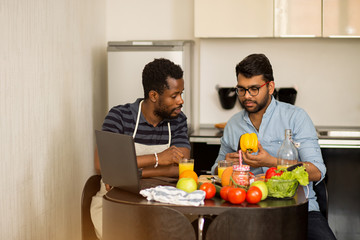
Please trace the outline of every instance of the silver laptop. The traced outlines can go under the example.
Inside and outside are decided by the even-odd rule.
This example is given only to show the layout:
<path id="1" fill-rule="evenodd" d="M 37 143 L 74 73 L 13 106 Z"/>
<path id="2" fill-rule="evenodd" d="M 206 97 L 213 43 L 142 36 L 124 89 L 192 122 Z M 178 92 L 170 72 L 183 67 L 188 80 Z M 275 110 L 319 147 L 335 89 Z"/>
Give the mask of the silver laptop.
<path id="1" fill-rule="evenodd" d="M 133 137 L 128 135 L 115 133 L 112 132 L 95 130 L 97 144 L 102 178 L 104 183 L 108 184 L 111 186 L 120 188 L 124 190 L 138 194 L 140 190 L 140 180 L 141 174 L 138 169 L 135 148 Z"/>

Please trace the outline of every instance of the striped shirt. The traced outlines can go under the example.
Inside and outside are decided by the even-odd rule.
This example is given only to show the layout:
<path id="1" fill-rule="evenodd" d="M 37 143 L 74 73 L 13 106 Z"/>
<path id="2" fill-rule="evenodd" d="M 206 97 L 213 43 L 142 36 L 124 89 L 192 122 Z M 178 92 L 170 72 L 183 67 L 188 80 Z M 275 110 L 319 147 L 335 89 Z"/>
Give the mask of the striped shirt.
<path id="1" fill-rule="evenodd" d="M 142 113 L 140 116 L 138 127 L 134 141 L 137 143 L 147 145 L 160 145 L 167 144 L 169 140 L 168 123 L 170 121 L 171 131 L 171 141 L 170 146 L 183 147 L 190 149 L 190 145 L 188 136 L 187 119 L 184 113 L 181 112 L 176 119 L 164 119 L 155 127 L 147 122 Z M 116 106 L 111 109 L 106 117 L 102 126 L 102 130 L 107 131 L 129 135 L 133 135 L 135 128 L 139 106 L 140 101 L 144 99 L 139 98 L 135 102 Z"/>

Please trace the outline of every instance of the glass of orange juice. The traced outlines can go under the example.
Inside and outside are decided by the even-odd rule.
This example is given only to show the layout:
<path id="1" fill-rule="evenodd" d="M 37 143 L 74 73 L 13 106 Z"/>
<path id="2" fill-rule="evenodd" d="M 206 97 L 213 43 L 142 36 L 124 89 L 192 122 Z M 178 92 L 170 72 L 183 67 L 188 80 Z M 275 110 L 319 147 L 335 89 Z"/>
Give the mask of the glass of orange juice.
<path id="1" fill-rule="evenodd" d="M 183 171 L 188 170 L 192 170 L 193 172 L 194 168 L 194 159 L 184 159 L 186 158 L 179 160 L 179 176 Z"/>
<path id="2" fill-rule="evenodd" d="M 227 167 L 231 167 L 233 164 L 233 162 L 225 160 L 219 160 L 218 163 L 218 176 L 221 180 L 222 174 Z"/>

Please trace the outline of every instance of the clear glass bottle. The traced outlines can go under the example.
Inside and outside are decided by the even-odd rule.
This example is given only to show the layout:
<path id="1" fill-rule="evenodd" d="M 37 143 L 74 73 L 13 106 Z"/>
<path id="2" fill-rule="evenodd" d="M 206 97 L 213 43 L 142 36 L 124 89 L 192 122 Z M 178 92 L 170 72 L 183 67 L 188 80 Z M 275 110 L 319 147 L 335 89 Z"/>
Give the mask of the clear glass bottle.
<path id="1" fill-rule="evenodd" d="M 249 187 L 250 183 L 250 166 L 248 165 L 234 165 L 233 168 L 232 179 L 235 182 L 230 181 L 230 185 L 235 185 L 234 182 L 237 184 L 245 187 Z"/>
<path id="2" fill-rule="evenodd" d="M 277 157 L 277 169 L 280 169 L 287 168 L 298 163 L 298 150 L 294 143 L 292 139 L 292 133 L 290 129 L 286 129 L 285 132 L 285 138 L 278 152 Z"/>

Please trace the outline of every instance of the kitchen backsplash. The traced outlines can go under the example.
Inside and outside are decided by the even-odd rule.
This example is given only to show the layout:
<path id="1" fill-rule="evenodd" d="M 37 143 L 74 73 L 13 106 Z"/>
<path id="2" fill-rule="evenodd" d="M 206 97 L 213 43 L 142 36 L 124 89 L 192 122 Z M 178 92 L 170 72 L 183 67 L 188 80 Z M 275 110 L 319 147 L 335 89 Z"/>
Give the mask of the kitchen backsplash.
<path id="1" fill-rule="evenodd" d="M 240 103 L 236 102 L 234 108 L 227 110 L 221 107 L 216 86 L 225 87 L 232 87 L 236 85 L 235 66 L 246 56 L 253 53 L 264 53 L 271 61 L 273 68 L 276 87 L 295 87 L 298 91 L 295 105 L 304 108 L 312 119 L 315 125 L 330 126 L 360 126 L 360 76 L 358 72 L 360 60 L 360 39 L 201 39 L 200 44 L 200 70 L 199 96 L 194 96 L 199 103 L 199 122 L 201 126 L 227 121 L 231 116 L 241 110 Z"/>

